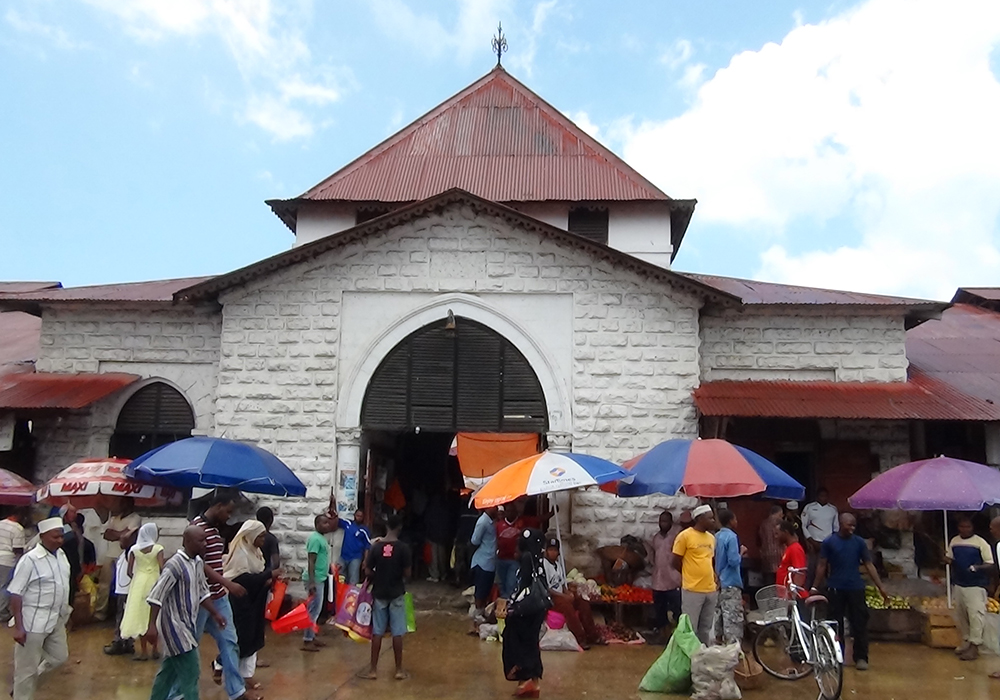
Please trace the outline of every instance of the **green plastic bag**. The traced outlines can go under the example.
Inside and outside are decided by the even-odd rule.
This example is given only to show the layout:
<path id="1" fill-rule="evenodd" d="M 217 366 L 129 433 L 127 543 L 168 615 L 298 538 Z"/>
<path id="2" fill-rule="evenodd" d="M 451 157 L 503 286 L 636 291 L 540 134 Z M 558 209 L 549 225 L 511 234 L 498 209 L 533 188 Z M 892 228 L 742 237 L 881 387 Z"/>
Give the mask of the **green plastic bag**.
<path id="1" fill-rule="evenodd" d="M 701 643 L 693 629 L 688 615 L 682 614 L 665 650 L 647 671 L 639 686 L 640 691 L 667 693 L 682 693 L 687 694 L 691 687 L 691 656 L 700 649 Z"/>
<path id="2" fill-rule="evenodd" d="M 406 618 L 407 632 L 412 633 L 416 632 L 415 611 L 412 593 L 406 591 L 404 598 Z"/>

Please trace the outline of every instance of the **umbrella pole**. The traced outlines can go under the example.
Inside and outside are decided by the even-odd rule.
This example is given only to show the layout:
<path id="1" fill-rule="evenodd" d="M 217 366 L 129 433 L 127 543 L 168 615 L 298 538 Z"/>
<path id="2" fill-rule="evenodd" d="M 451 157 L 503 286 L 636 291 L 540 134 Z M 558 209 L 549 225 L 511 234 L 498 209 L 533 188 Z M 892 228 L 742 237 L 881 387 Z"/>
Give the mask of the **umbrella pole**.
<path id="1" fill-rule="evenodd" d="M 946 562 L 946 588 L 948 609 L 952 609 L 951 573 L 951 565 Z M 945 550 L 946 554 L 950 540 L 949 539 L 947 515 L 947 509 L 942 512 L 944 517 L 943 521 L 944 529 Z"/>
<path id="2" fill-rule="evenodd" d="M 556 536 L 560 543 L 559 552 L 560 562 L 564 572 L 566 572 L 564 558 L 563 549 L 564 549 L 561 537 L 557 496 L 558 495 L 554 494 L 552 500 L 554 509 L 556 526 Z"/>

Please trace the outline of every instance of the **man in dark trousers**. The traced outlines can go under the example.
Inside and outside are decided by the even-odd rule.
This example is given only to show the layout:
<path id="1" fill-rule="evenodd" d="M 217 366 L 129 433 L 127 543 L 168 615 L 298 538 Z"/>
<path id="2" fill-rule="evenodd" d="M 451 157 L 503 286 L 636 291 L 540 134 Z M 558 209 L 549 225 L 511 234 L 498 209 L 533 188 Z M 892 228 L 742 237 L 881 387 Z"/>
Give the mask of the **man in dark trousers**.
<path id="1" fill-rule="evenodd" d="M 373 612 L 370 669 L 359 674 L 361 678 L 375 680 L 383 636 L 388 629 L 391 633 L 395 664 L 395 680 L 404 680 L 409 677 L 402 667 L 403 637 L 407 631 L 405 597 L 405 580 L 411 576 L 412 555 L 408 545 L 398 539 L 402 526 L 402 518 L 398 515 L 391 515 L 387 521 L 388 532 L 387 536 L 373 544 L 365 563 L 366 576 L 372 582 Z"/>
<path id="2" fill-rule="evenodd" d="M 856 520 L 852 514 L 844 513 L 839 516 L 839 530 L 822 542 L 813 591 L 818 591 L 826 582 L 831 618 L 839 624 L 841 646 L 844 642 L 844 617 L 849 621 L 854 641 L 853 648 L 853 660 L 858 671 L 868 670 L 868 634 L 867 627 L 869 614 L 865 598 L 865 585 L 858 568 L 863 565 L 884 599 L 888 600 L 888 596 L 874 566 L 865 540 L 855 534 Z"/>

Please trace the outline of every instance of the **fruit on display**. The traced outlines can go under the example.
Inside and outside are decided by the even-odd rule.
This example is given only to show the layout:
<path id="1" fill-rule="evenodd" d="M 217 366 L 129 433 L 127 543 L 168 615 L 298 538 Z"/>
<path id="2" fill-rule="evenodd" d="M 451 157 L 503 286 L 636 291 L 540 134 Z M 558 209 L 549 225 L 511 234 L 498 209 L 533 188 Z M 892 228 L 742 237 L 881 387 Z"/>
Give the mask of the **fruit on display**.
<path id="1" fill-rule="evenodd" d="M 946 596 L 939 596 L 935 597 L 926 597 L 920 598 L 917 602 L 918 607 L 925 613 L 942 614 L 950 615 L 951 611 L 948 606 L 948 601 Z"/>
<path id="2" fill-rule="evenodd" d="M 608 625 L 596 625 L 596 629 L 602 644 L 627 643 L 640 641 L 642 638 L 637 632 L 619 623 L 615 622 Z"/>
<path id="3" fill-rule="evenodd" d="M 867 586 L 865 590 L 865 596 L 867 605 L 870 609 L 881 610 L 910 610 L 911 606 L 907 599 L 901 596 L 893 595 L 889 596 L 888 602 L 886 602 L 876 588 L 872 586 Z"/>
<path id="4" fill-rule="evenodd" d="M 636 587 L 626 584 L 616 587 L 605 585 L 600 586 L 601 600 L 605 602 L 615 602 L 653 604 L 653 595 L 651 589 Z"/>
<path id="5" fill-rule="evenodd" d="M 997 599 L 991 598 L 987 598 L 987 613 L 1000 614 L 1000 603 Z"/>

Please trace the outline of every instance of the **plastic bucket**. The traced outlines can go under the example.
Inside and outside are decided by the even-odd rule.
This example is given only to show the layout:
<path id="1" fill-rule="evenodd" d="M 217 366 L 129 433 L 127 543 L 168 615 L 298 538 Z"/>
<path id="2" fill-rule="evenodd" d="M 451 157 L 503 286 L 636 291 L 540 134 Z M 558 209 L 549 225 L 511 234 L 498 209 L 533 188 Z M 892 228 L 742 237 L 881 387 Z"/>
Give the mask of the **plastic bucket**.
<path id="1" fill-rule="evenodd" d="M 284 616 L 272 622 L 272 628 L 276 633 L 283 634 L 304 630 L 308 628 L 318 631 L 317 625 L 312 621 L 307 609 L 306 603 L 302 603 L 296 607 L 290 612 Z"/>
<path id="2" fill-rule="evenodd" d="M 566 620 L 564 615 L 554 610 L 549 610 L 546 617 L 546 626 L 550 629 L 555 630 L 562 629 L 566 625 Z"/>
<path id="3" fill-rule="evenodd" d="M 273 621 L 277 619 L 286 593 L 287 585 L 284 581 L 279 580 L 275 582 L 272 588 L 272 598 L 268 603 L 265 610 L 265 619 Z"/>

